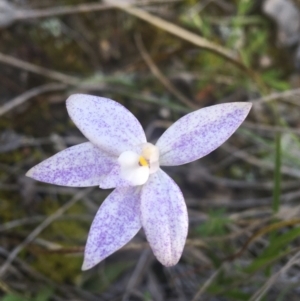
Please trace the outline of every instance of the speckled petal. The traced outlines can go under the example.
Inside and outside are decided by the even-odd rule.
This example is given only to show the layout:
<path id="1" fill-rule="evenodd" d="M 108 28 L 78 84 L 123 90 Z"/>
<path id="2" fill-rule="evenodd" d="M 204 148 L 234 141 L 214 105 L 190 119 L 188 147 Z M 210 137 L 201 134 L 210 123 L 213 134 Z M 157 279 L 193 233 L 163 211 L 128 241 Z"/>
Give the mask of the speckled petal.
<path id="1" fill-rule="evenodd" d="M 157 259 L 165 266 L 171 266 L 176 264 L 179 260 L 181 256 L 187 236 L 188 226 L 188 218 L 186 205 L 182 193 L 177 185 L 166 173 L 161 170 L 156 173 L 150 175 L 148 182 L 143 186 L 141 198 L 141 217 L 142 225 L 145 231 L 147 239 Z"/>
<path id="2" fill-rule="evenodd" d="M 107 175 L 107 176 L 101 178 L 99 185 L 100 188 L 105 189 L 109 189 L 117 187 L 123 187 L 134 186 L 132 185 L 122 177 L 121 172 L 121 168 L 118 162 L 117 164 L 115 164 L 111 170 Z"/>
<path id="3" fill-rule="evenodd" d="M 105 98 L 94 96 L 79 94 L 71 95 L 67 100 L 67 109 L 70 116 L 76 125 L 81 131 L 91 142 L 107 152 L 108 152 L 118 157 L 122 152 L 130 150 L 135 146 L 146 142 L 146 138 L 142 127 L 137 119 L 122 105 L 112 100 Z"/>
<path id="4" fill-rule="evenodd" d="M 208 154 L 214 150 L 227 140 L 236 130 L 244 120 L 248 114 L 252 105 L 249 103 L 236 102 L 236 103 L 219 104 L 201 109 L 186 115 L 173 124 L 158 140 L 156 145 L 160 151 L 160 165 L 169 166 L 180 165 L 194 161 Z"/>
<path id="5" fill-rule="evenodd" d="M 99 209 L 92 224 L 88 237 L 84 255 L 84 262 L 82 268 L 84 270 L 90 269 L 104 259 L 122 247 L 134 237 L 141 227 L 140 218 L 140 189 L 135 187 L 129 187 L 125 188 L 116 188 L 105 200 Z"/>
<path id="6" fill-rule="evenodd" d="M 60 152 L 37 165 L 32 168 L 27 172 L 27 176 L 43 182 L 64 186 L 81 187 L 95 186 L 99 185 L 101 178 L 109 173 L 112 167 L 114 162 L 116 162 L 117 158 L 109 156 L 108 154 L 102 151 L 91 143 L 87 142 L 66 149 Z"/>

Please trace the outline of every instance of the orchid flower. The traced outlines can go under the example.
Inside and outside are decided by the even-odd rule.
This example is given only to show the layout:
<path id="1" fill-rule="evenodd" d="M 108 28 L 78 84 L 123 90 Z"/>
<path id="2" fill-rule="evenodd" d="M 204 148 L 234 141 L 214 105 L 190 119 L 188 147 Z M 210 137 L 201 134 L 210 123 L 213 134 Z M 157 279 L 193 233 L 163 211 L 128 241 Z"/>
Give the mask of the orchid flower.
<path id="1" fill-rule="evenodd" d="M 159 167 L 182 165 L 198 159 L 213 151 L 230 137 L 245 119 L 251 108 L 251 104 L 239 102 L 214 105 L 193 112 L 182 117 L 164 132 L 155 145 L 148 143 L 142 127 L 138 120 L 122 105 L 110 99 L 88 95 L 76 94 L 68 98 L 66 104 L 69 115 L 75 124 L 89 141 L 66 149 L 51 157 L 30 169 L 26 175 L 40 181 L 58 185 L 77 187 L 99 186 L 104 189 L 116 188 L 104 201 L 100 207 L 92 223 L 87 240 L 84 257 L 83 270 L 91 268 L 122 247 L 133 238 L 142 227 L 155 256 L 165 266 L 175 265 L 179 260 L 182 254 L 188 231 L 188 218 L 186 205 L 180 187 Z"/>

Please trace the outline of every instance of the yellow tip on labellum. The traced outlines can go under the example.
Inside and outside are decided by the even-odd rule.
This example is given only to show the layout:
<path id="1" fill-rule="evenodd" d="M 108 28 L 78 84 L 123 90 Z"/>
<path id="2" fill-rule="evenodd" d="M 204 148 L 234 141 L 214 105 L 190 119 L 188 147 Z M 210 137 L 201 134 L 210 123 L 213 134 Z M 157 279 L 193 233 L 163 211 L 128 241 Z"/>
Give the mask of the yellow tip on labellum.
<path id="1" fill-rule="evenodd" d="M 147 166 L 148 167 L 149 166 L 147 160 L 142 156 L 140 156 L 139 161 L 139 165 L 142 166 Z"/>

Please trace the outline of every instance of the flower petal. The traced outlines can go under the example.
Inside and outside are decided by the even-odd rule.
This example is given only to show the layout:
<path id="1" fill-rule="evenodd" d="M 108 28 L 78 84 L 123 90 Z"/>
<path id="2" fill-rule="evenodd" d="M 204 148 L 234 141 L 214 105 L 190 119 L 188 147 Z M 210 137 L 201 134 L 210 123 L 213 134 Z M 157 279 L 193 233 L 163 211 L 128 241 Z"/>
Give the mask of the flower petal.
<path id="1" fill-rule="evenodd" d="M 121 166 L 126 167 L 132 167 L 136 165 L 137 166 L 139 162 L 140 155 L 132 151 L 125 151 L 119 156 L 118 161 Z"/>
<path id="2" fill-rule="evenodd" d="M 143 185 L 148 180 L 149 176 L 149 168 L 147 167 L 142 166 L 138 166 L 135 168 L 130 167 L 126 168 L 123 168 L 119 165 L 115 165 L 111 170 L 108 175 L 104 177 L 101 179 L 99 184 L 100 188 L 104 189 L 108 189 L 117 187 L 121 187 L 136 186 Z"/>
<path id="3" fill-rule="evenodd" d="M 194 161 L 210 153 L 223 143 L 231 136 L 244 120 L 249 112 L 252 104 L 248 103 L 237 102 L 215 105 L 201 109 L 186 115 L 173 124 L 159 139 L 156 145 L 160 151 L 160 165 L 169 166 L 180 165 Z"/>
<path id="4" fill-rule="evenodd" d="M 148 181 L 144 186 L 142 190 L 141 201 L 141 217 L 142 225 L 145 231 L 147 239 L 157 259 L 165 266 L 171 266 L 176 264 L 179 260 L 181 256 L 187 236 L 188 226 L 188 218 L 186 205 L 182 193 L 177 185 L 166 173 L 160 170 L 158 172 L 150 176 Z"/>
<path id="5" fill-rule="evenodd" d="M 95 186 L 99 185 L 101 178 L 110 172 L 110 171 L 117 159 L 110 156 L 89 142 L 87 142 L 66 149 L 60 152 L 37 165 L 32 168 L 27 172 L 27 176 L 43 182 L 64 186 L 81 187 Z"/>
<path id="6" fill-rule="evenodd" d="M 122 177 L 121 172 L 121 168 L 119 164 L 120 163 L 118 163 L 114 165 L 114 166 L 111 170 L 107 175 L 107 176 L 101 178 L 99 185 L 100 188 L 105 189 L 109 189 L 117 187 L 125 187 L 132 186 L 134 185 L 130 185 L 130 183 Z"/>
<path id="7" fill-rule="evenodd" d="M 129 182 L 131 186 L 137 186 L 142 185 L 146 183 L 149 177 L 149 167 L 145 166 L 139 166 L 135 168 L 127 168 L 121 169 L 121 174 L 123 178 Z"/>
<path id="8" fill-rule="evenodd" d="M 88 237 L 84 255 L 84 262 L 82 268 L 84 270 L 91 268 L 111 254 L 122 247 L 135 236 L 141 227 L 140 218 L 140 189 L 133 187 L 129 187 L 125 188 L 116 188 L 105 200 L 99 209 L 92 224 Z"/>
<path id="9" fill-rule="evenodd" d="M 137 119 L 124 107 L 120 104 L 110 99 L 100 97 L 81 94 L 76 94 L 71 96 L 67 100 L 67 109 L 70 116 L 76 125 L 87 138 L 94 144 L 106 151 L 118 157 L 123 151 L 132 150 L 133 146 L 144 143 L 147 141 L 142 127 Z"/>

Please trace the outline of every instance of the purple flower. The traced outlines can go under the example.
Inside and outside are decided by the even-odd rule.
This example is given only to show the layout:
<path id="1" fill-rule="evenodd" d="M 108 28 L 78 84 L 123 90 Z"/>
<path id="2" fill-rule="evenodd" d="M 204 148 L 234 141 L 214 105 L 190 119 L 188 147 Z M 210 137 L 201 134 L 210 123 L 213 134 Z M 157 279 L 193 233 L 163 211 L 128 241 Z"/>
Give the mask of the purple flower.
<path id="1" fill-rule="evenodd" d="M 37 165 L 27 172 L 27 176 L 43 182 L 66 186 L 80 187 L 97 186 L 116 189 L 108 196 L 99 209 L 93 222 L 88 237 L 84 257 L 83 270 L 91 268 L 124 245 L 136 235 L 142 226 L 148 241 L 157 259 L 165 266 L 175 265 L 180 259 L 186 239 L 188 230 L 188 221 L 187 210 L 182 193 L 177 185 L 160 167 L 182 165 L 198 159 L 210 153 L 230 137 L 243 121 L 249 112 L 252 104 L 240 102 L 221 104 L 201 109 L 186 115 L 180 119 L 164 132 L 155 145 L 147 142 L 144 131 L 138 121 L 128 110 L 118 103 L 109 99 L 93 96 L 77 94 L 69 97 L 67 101 L 67 110 L 73 121 L 89 141 L 66 149 Z"/>

